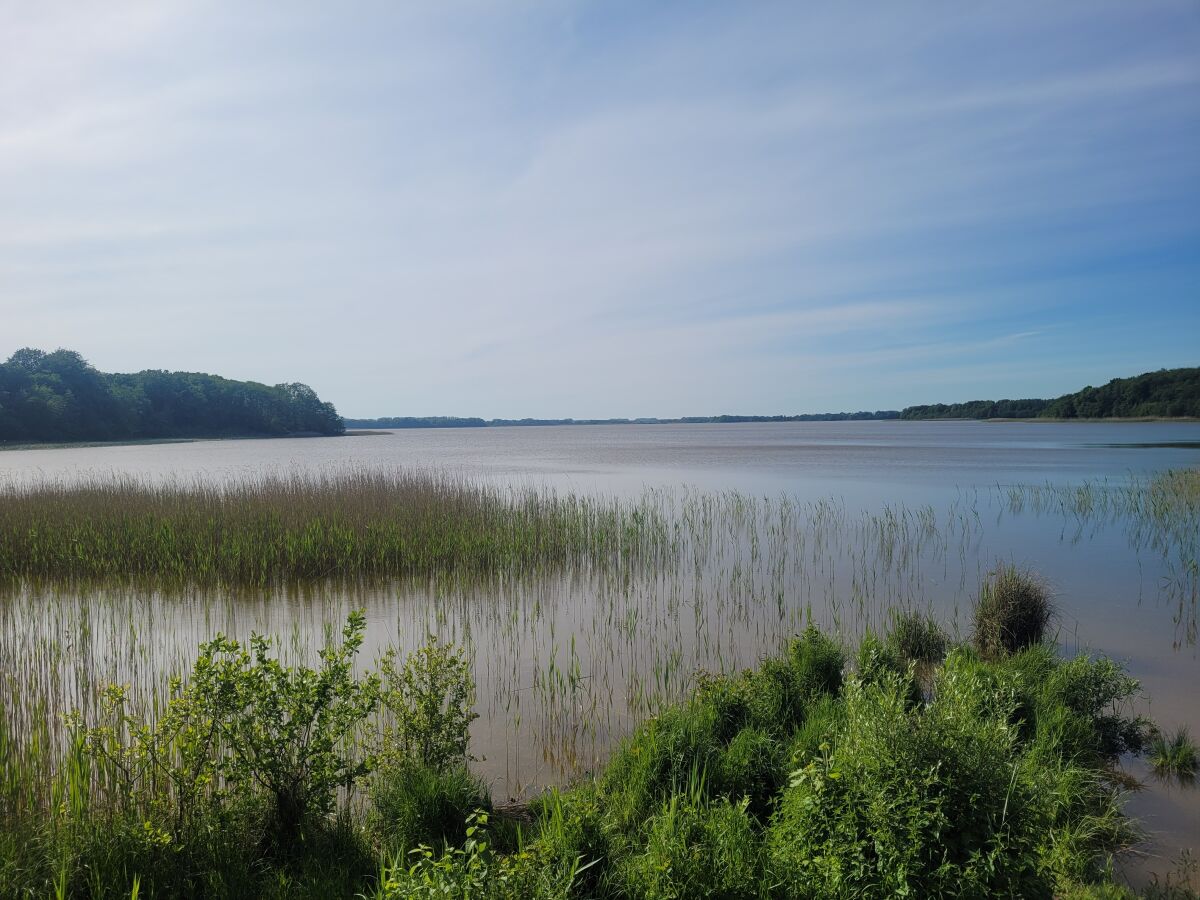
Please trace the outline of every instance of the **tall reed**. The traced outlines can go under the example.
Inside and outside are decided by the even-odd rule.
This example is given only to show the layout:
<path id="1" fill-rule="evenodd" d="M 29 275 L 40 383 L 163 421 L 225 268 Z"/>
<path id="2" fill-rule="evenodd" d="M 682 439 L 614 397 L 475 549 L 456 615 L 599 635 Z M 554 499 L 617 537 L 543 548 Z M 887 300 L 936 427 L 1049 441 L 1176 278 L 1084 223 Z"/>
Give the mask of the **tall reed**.
<path id="1" fill-rule="evenodd" d="M 664 545 L 665 526 L 642 509 L 624 503 L 532 489 L 502 490 L 450 475 L 407 471 L 384 472 L 361 469 L 313 475 L 252 477 L 221 485 L 199 481 L 155 483 L 114 475 L 78 481 L 42 481 L 31 484 L 0 484 L 0 579 L 151 577 L 167 582 L 270 584 L 292 579 L 419 575 L 455 571 L 493 572 L 512 568 L 541 569 L 575 561 L 654 554 Z"/>

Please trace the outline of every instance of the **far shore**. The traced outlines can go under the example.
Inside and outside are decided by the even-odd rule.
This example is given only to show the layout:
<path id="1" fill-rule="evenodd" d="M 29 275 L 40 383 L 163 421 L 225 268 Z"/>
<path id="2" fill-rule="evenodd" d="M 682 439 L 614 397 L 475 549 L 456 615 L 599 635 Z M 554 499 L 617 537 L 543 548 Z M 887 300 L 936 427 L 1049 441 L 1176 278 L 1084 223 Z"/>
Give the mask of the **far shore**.
<path id="1" fill-rule="evenodd" d="M 150 438 L 108 441 L 0 442 L 0 451 L 115 447 L 189 443 L 219 441 L 264 440 L 352 436 L 385 433 L 377 431 L 347 431 L 345 435 L 325 435 L 317 433 L 300 433 L 281 435 L 265 435 L 259 434 Z"/>
<path id="2" fill-rule="evenodd" d="M 150 438 L 112 441 L 0 442 L 0 451 L 94 448 L 243 440 L 271 440 L 301 438 L 381 436 L 403 431 L 424 430 L 477 430 L 479 426 L 444 426 L 409 426 L 398 428 L 348 428 L 343 435 L 324 435 L 317 433 L 301 433 L 282 435 L 264 435 L 260 434 Z M 1113 423 L 1126 424 L 1149 423 L 1195 423 L 1200 421 L 1198 417 L 1074 418 L 1056 418 L 1033 417 L 1029 418 L 953 419 L 856 419 L 834 420 L 844 424 L 850 422 L 959 422 L 1002 423 Z M 536 425 L 487 425 L 482 428 L 510 427 L 515 428 L 607 425 L 645 427 L 649 424 L 673 425 L 710 424 L 720 425 L 743 424 L 795 424 L 791 422 L 719 422 L 695 423 L 675 421 L 658 423 L 608 422 L 547 423 Z"/>
<path id="3" fill-rule="evenodd" d="M 1005 418 L 950 420 L 939 420 L 946 421 L 1016 422 L 1033 423 L 1179 423 L 1189 423 L 1200 422 L 1200 418 L 1194 417 L 1109 417 L 1087 418 L 1082 417 L 1068 418 L 1046 417 L 1031 417 L 1029 418 Z M 930 419 L 906 421 L 940 421 Z"/>

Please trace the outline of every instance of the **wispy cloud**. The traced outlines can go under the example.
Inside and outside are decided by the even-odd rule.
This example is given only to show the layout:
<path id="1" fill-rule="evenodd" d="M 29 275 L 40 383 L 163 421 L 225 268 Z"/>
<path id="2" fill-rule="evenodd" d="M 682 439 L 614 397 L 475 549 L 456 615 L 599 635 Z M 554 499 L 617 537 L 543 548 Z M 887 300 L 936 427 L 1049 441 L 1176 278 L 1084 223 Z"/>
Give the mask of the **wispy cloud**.
<path id="1" fill-rule="evenodd" d="M 707 4 L 652 8 L 636 4 L 297 4 L 271 8 L 221 2 L 0 5 L 0 311 L 8 344 L 72 345 L 106 368 L 179 366 L 265 380 L 306 379 L 352 414 L 607 415 L 893 406 L 971 391 L 1010 395 L 1070 388 L 1069 378 L 1105 379 L 1111 367 L 1194 363 L 1200 226 L 1200 17 L 1190 2 L 1166 2 L 1027 4 L 930 10 Z"/>

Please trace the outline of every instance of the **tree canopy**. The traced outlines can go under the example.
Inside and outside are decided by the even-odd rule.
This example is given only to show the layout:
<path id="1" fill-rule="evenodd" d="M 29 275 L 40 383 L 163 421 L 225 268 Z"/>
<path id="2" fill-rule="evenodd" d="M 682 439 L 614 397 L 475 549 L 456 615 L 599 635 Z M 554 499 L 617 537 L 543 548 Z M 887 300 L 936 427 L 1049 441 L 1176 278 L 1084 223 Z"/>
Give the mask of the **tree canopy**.
<path id="1" fill-rule="evenodd" d="M 1080 418 L 1200 417 L 1200 368 L 1178 368 L 1145 373 L 1134 377 L 1113 379 L 1100 388 L 1088 386 L 1077 392 L 1051 400 L 1033 399 L 989 401 L 982 400 L 951 404 L 936 404 L 908 407 L 901 412 L 902 419 L 922 419 L 1063 418 L 1067 419 Z"/>
<path id="2" fill-rule="evenodd" d="M 130 374 L 109 374 L 97 371 L 78 352 L 62 349 L 49 353 L 24 347 L 0 365 L 0 441 L 99 441 L 189 437 L 272 436 L 344 433 L 344 424 L 332 404 L 322 401 L 308 385 L 293 383 L 270 386 L 254 382 L 235 381 L 208 374 L 151 370 Z"/>

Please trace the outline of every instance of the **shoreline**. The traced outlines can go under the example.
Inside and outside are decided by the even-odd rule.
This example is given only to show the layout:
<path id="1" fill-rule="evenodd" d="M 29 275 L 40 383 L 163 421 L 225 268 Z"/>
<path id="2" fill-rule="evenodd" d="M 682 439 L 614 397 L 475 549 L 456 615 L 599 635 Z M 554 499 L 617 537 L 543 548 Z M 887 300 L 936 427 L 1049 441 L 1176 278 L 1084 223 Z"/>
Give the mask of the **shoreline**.
<path id="1" fill-rule="evenodd" d="M 191 443 L 217 441 L 264 440 L 382 436 L 405 431 L 475 430 L 481 426 L 444 426 L 409 426 L 394 428 L 348 428 L 343 434 L 335 435 L 304 433 L 281 435 L 263 435 L 259 434 L 149 438 L 107 441 L 60 441 L 0 442 L 0 452 L 30 450 L 77 449 Z M 857 422 L 927 422 L 1065 424 L 1137 424 L 1200 423 L 1198 417 L 1076 418 L 993 418 L 985 419 L 961 418 L 818 420 L 823 422 L 836 421 L 842 424 Z M 776 425 L 806 423 L 814 420 L 787 421 L 697 422 L 664 421 L 655 423 L 635 422 L 580 422 L 540 423 L 536 425 L 485 425 L 484 429 L 505 428 L 601 426 L 700 425 Z"/>
<path id="2" fill-rule="evenodd" d="M 1105 423 L 1126 424 L 1177 423 L 1195 423 L 1200 422 L 1200 418 L 1194 417 L 1116 417 L 1082 418 L 1031 417 L 1033 418 L 998 418 L 954 421 L 968 421 L 1022 423 L 1057 423 L 1064 424 L 1075 423 L 1088 424 Z M 909 421 L 940 421 L 930 419 L 926 420 L 906 420 Z"/>
<path id="3" fill-rule="evenodd" d="M 313 433 L 302 433 L 282 435 L 263 435 L 259 434 L 152 438 L 106 441 L 6 442 L 0 441 L 0 452 L 8 451 L 99 448 L 129 446 L 141 446 L 219 441 L 264 440 L 358 436 L 371 433 L 380 434 L 384 432 L 359 432 L 355 436 L 348 432 L 342 435 L 328 435 Z"/>

